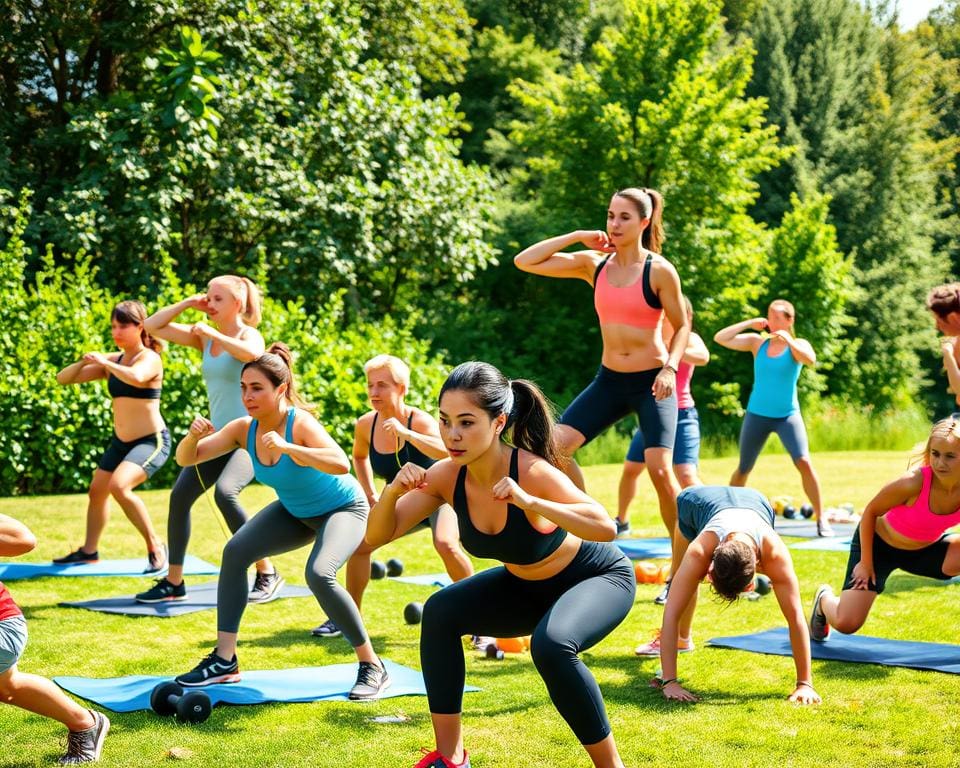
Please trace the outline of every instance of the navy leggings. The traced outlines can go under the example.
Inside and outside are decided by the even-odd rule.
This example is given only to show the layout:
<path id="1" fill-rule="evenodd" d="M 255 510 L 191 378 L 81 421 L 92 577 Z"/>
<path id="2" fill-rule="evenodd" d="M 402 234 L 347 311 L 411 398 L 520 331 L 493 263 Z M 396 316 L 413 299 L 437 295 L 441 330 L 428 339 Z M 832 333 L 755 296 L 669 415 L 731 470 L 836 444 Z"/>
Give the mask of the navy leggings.
<path id="1" fill-rule="evenodd" d="M 432 714 L 460 714 L 466 672 L 461 636 L 473 634 L 500 637 L 532 635 L 530 651 L 535 665 L 545 682 L 554 705 L 582 744 L 589 745 L 603 741 L 611 732 L 599 686 L 577 654 L 599 642 L 623 621 L 633 606 L 636 587 L 635 573 L 628 559 L 610 543 L 584 542 L 571 564 L 554 577 L 537 581 L 525 580 L 511 574 L 502 566 L 487 570 L 444 588 L 427 599 L 423 612 L 420 649 L 422 669 Z"/>

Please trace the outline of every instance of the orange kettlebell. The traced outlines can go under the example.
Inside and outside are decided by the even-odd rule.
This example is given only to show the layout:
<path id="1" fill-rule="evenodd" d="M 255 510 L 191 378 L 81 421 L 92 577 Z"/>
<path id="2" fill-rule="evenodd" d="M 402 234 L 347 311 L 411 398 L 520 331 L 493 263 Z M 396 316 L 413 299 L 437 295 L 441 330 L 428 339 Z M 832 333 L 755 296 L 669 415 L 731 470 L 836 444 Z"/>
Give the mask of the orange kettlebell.
<path id="1" fill-rule="evenodd" d="M 650 561 L 642 560 L 635 563 L 635 574 L 637 583 L 648 584 L 653 583 L 657 583 L 659 577 L 660 569 L 656 564 Z"/>
<path id="2" fill-rule="evenodd" d="M 513 637 L 511 638 L 497 638 L 496 643 L 497 647 L 502 651 L 510 653 L 521 653 L 529 647 L 529 637 Z"/>

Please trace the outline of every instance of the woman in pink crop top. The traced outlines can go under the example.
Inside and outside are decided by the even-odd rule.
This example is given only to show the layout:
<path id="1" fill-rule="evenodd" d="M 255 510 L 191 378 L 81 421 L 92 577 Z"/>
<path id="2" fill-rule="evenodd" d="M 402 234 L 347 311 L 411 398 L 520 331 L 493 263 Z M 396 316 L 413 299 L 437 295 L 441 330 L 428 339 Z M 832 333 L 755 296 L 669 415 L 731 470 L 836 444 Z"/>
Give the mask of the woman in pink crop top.
<path id="1" fill-rule="evenodd" d="M 676 377 L 688 341 L 690 326 L 683 303 L 680 281 L 676 269 L 659 254 L 662 237 L 662 196 L 653 189 L 628 188 L 615 193 L 609 202 L 606 231 L 575 231 L 536 243 L 515 256 L 514 263 L 520 270 L 548 277 L 581 279 L 592 284 L 603 344 L 601 366 L 593 381 L 563 413 L 557 426 L 557 444 L 562 455 L 568 456 L 629 413 L 637 413 L 645 441 L 644 459 L 659 498 L 661 516 L 672 538 L 676 522 L 676 495 L 680 490 L 671 467 L 677 418 Z M 581 489 L 585 487 L 582 474 L 573 459 L 565 463 L 565 471 Z M 675 330 L 668 348 L 664 343 L 659 328 L 665 315 Z M 582 242 L 586 249 L 568 253 L 563 250 Z"/>
<path id="2" fill-rule="evenodd" d="M 921 467 L 886 485 L 868 504 L 853 538 L 843 590 L 838 599 L 828 585 L 821 586 L 815 596 L 810 619 L 811 639 L 827 640 L 831 626 L 846 634 L 855 632 L 863 625 L 877 595 L 883 591 L 888 575 L 897 568 L 913 574 L 944 580 L 960 575 L 960 534 L 946 534 L 947 530 L 960 524 L 960 420 L 952 417 L 935 423 L 926 445 Z"/>

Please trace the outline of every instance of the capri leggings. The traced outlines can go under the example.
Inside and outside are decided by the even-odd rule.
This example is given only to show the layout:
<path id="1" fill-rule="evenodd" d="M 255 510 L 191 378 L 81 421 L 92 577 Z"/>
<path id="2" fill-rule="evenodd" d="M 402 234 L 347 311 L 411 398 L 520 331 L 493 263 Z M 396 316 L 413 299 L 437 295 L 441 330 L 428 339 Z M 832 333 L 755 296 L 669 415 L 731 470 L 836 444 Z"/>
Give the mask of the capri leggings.
<path id="1" fill-rule="evenodd" d="M 738 471 L 742 474 L 747 474 L 752 470 L 760 453 L 770 434 L 775 431 L 794 462 L 809 455 L 808 439 L 803 420 L 799 412 L 783 418 L 774 418 L 762 416 L 747 411 L 744 417 L 739 442 L 740 459 Z"/>
<path id="2" fill-rule="evenodd" d="M 168 523 L 169 562 L 174 565 L 183 565 L 191 532 L 190 512 L 193 505 L 210 485 L 214 483 L 214 499 L 230 531 L 234 533 L 247 521 L 247 515 L 239 502 L 239 493 L 254 480 L 253 466 L 248 453 L 242 449 L 237 449 L 225 455 L 198 465 L 182 468 L 170 496 Z"/>
<path id="3" fill-rule="evenodd" d="M 622 622 L 632 607 L 637 583 L 629 560 L 612 545 L 584 541 L 572 563 L 556 576 L 536 582 L 518 578 L 502 567 L 491 568 L 440 590 L 427 600 L 423 613 L 420 648 L 421 662 L 431 714 L 460 714 L 466 668 L 461 637 L 469 634 L 504 637 L 532 634 L 530 649 L 533 661 L 546 684 L 553 703 L 583 745 L 600 743 L 611 731 L 599 686 L 577 654 L 597 644 Z"/>
<path id="4" fill-rule="evenodd" d="M 218 631 L 236 633 L 248 599 L 247 568 L 257 560 L 291 551 L 312 542 L 313 546 L 306 562 L 305 575 L 307 584 L 328 617 L 336 624 L 353 647 L 363 645 L 368 638 L 360 613 L 353 599 L 337 580 L 336 573 L 359 546 L 364 537 L 369 508 L 365 499 L 359 499 L 325 514 L 308 518 L 295 517 L 278 501 L 271 503 L 240 528 L 224 548 L 218 585 Z"/>
<path id="5" fill-rule="evenodd" d="M 951 541 L 957 540 L 956 536 L 944 535 L 928 546 L 915 550 L 903 550 L 888 544 L 874 531 L 873 542 L 873 560 L 876 582 L 868 584 L 867 589 L 879 594 L 884 591 L 886 582 L 892 572 L 897 569 L 916 575 L 947 581 L 953 577 L 943 572 L 943 568 L 949 551 Z M 853 589 L 853 569 L 862 560 L 862 549 L 859 524 L 853 534 L 844 582 L 843 590 Z"/>
<path id="6" fill-rule="evenodd" d="M 649 448 L 674 448 L 678 412 L 676 392 L 658 402 L 653 395 L 652 387 L 660 368 L 636 372 L 619 372 L 600 366 L 594 380 L 582 391 L 561 416 L 559 423 L 572 427 L 584 436 L 584 444 L 588 443 L 604 430 L 632 412 L 637 414 L 645 446 Z"/>

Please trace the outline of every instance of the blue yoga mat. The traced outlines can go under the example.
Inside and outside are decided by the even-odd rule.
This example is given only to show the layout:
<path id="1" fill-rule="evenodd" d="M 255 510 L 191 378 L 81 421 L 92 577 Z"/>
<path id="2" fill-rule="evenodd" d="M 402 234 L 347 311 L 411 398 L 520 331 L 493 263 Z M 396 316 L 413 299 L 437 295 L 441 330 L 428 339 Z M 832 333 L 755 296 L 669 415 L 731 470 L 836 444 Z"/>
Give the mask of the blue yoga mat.
<path id="1" fill-rule="evenodd" d="M 141 577 L 145 575 L 143 571 L 147 564 L 146 558 L 124 560 L 102 560 L 96 563 L 76 565 L 56 565 L 51 562 L 43 563 L 0 563 L 0 581 L 8 581 L 48 576 L 65 577 L 96 576 L 129 577 Z M 184 563 L 184 575 L 219 574 L 219 567 L 188 554 Z M 154 577 L 160 574 L 149 574 Z"/>
<path id="2" fill-rule="evenodd" d="M 823 551 L 831 551 L 848 553 L 852 542 L 852 537 L 848 536 L 844 537 L 838 536 L 826 538 L 810 539 L 788 545 L 793 549 Z"/>
<path id="3" fill-rule="evenodd" d="M 157 617 L 171 617 L 217 608 L 217 582 L 209 582 L 203 584 L 187 587 L 188 600 L 180 602 L 169 602 L 150 604 L 140 604 L 135 601 L 135 596 L 131 595 L 82 601 L 66 601 L 58 604 L 62 606 L 80 608 L 110 614 Z M 297 597 L 313 597 L 312 592 L 308 588 L 284 584 L 277 599 Z"/>
<path id="4" fill-rule="evenodd" d="M 818 539 L 816 524 L 812 519 L 789 520 L 777 517 L 774 526 L 775 530 L 782 536 Z M 857 523 L 832 523 L 830 527 L 834 530 L 835 537 L 826 537 L 827 540 L 834 538 L 845 538 L 849 540 L 856 528 Z"/>
<path id="5" fill-rule="evenodd" d="M 845 635 L 832 629 L 828 640 L 824 642 L 811 642 L 812 658 L 822 660 L 866 663 L 960 674 L 960 645 L 886 639 L 861 635 Z M 715 638 L 708 641 L 708 646 L 736 649 L 774 655 L 792 656 L 787 627 L 780 627 L 752 634 L 731 637 Z"/>
<path id="6" fill-rule="evenodd" d="M 390 577 L 391 580 L 403 583 L 440 587 L 444 587 L 454 583 L 447 573 L 438 573 L 436 574 L 430 574 Z"/>
<path id="7" fill-rule="evenodd" d="M 242 679 L 240 683 L 211 685 L 202 688 L 214 704 L 220 703 L 242 705 L 276 702 L 346 701 L 357 676 L 357 663 L 346 663 L 317 667 L 241 672 Z M 150 709 L 150 695 L 155 686 L 172 678 L 155 676 L 130 676 L 102 679 L 62 676 L 53 678 L 60 687 L 80 697 L 116 712 L 130 712 Z M 426 695 L 422 674 L 417 670 L 383 659 L 392 684 L 383 694 L 383 698 L 407 695 Z M 480 689 L 467 685 L 464 690 L 470 692 Z"/>
<path id="8" fill-rule="evenodd" d="M 630 559 L 640 559 L 671 558 L 672 554 L 670 538 L 624 538 L 613 541 Z"/>

